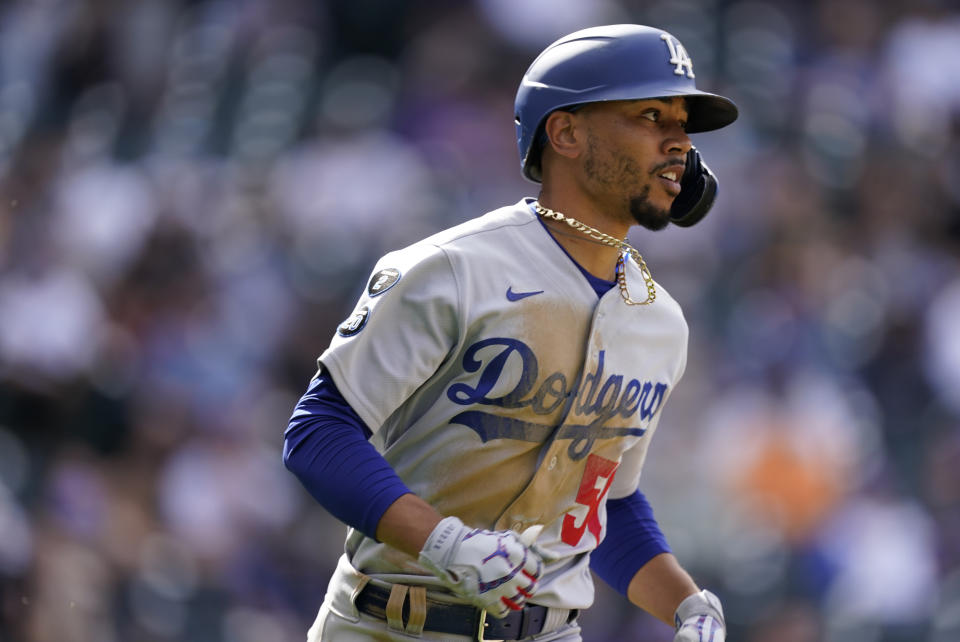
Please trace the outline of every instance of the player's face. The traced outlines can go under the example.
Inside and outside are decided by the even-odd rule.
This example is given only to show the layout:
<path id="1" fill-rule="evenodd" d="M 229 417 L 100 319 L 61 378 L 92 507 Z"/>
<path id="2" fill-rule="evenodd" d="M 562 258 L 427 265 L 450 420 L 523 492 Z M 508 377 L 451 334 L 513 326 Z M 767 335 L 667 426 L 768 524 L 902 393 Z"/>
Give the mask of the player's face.
<path id="1" fill-rule="evenodd" d="M 593 198 L 618 217 L 654 230 L 662 229 L 668 225 L 670 206 L 680 191 L 680 181 L 685 167 L 685 155 L 692 145 L 685 131 L 688 113 L 685 101 L 681 98 L 602 102 L 588 105 L 581 112 L 587 123 L 587 142 L 583 162 L 586 188 Z"/>

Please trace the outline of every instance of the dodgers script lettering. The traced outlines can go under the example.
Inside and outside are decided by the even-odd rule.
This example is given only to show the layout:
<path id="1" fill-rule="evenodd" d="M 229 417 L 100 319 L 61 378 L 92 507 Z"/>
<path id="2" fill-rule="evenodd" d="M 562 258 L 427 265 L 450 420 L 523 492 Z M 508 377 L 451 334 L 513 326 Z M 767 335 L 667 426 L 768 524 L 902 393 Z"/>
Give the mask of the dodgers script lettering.
<path id="1" fill-rule="evenodd" d="M 465 352 L 462 365 L 466 373 L 480 373 L 474 383 L 455 383 L 447 389 L 447 397 L 454 403 L 464 406 L 493 406 L 509 409 L 529 408 L 537 415 L 549 415 L 564 405 L 558 439 L 570 439 L 569 456 L 575 460 L 586 457 L 595 439 L 609 439 L 628 435 L 641 436 L 647 431 L 645 426 L 611 427 L 604 425 L 614 417 L 633 418 L 640 424 L 648 422 L 661 407 L 668 388 L 666 383 L 629 379 L 624 386 L 625 376 L 618 373 L 604 374 L 605 351 L 599 352 L 593 371 L 572 381 L 562 372 L 552 372 L 541 378 L 538 360 L 533 350 L 524 342 L 509 338 L 488 338 L 471 345 Z M 483 441 L 499 438 L 544 441 L 556 426 L 533 423 L 495 413 L 473 410 L 456 415 L 452 421 L 467 426 L 476 431 Z M 508 368 L 511 358 L 520 365 L 519 376 L 516 367 Z M 503 388 L 507 381 L 516 381 L 512 388 L 504 392 Z"/>

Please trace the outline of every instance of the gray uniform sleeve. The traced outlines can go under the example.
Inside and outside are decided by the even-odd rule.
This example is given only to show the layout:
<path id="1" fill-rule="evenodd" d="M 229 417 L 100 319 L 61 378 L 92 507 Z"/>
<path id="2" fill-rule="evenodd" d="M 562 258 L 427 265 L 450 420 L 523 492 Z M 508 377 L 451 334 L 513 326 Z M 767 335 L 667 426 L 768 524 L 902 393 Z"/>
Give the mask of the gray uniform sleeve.
<path id="1" fill-rule="evenodd" d="M 435 372 L 456 343 L 458 334 L 458 289 L 450 263 L 443 251 L 433 245 L 420 244 L 386 255 L 378 263 L 353 313 L 338 329 L 329 346 L 318 359 L 319 364 L 330 372 L 341 393 L 370 429 L 376 433 L 387 418 Z"/>

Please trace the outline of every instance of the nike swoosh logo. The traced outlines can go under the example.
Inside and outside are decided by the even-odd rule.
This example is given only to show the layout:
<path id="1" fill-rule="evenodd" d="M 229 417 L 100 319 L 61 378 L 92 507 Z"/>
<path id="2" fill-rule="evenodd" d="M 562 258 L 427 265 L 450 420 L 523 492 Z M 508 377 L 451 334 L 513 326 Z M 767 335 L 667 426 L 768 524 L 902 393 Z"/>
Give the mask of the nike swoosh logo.
<path id="1" fill-rule="evenodd" d="M 518 301 L 525 298 L 543 293 L 545 291 L 517 292 L 513 292 L 512 287 L 508 287 L 506 294 L 507 299 L 512 302 Z"/>

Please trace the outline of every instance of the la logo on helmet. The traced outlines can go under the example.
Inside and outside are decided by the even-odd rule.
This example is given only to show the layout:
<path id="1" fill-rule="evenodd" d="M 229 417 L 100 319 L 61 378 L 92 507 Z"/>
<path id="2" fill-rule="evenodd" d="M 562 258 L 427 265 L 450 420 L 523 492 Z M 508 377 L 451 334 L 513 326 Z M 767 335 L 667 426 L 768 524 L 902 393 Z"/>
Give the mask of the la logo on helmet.
<path id="1" fill-rule="evenodd" d="M 686 68 L 686 76 L 692 79 L 696 77 L 693 72 L 692 61 L 684 47 L 680 42 L 675 40 L 671 35 L 665 33 L 661 35 L 661 39 L 665 41 L 668 47 L 670 55 L 669 64 L 675 65 L 674 73 L 677 75 L 684 75 L 684 68 Z"/>

